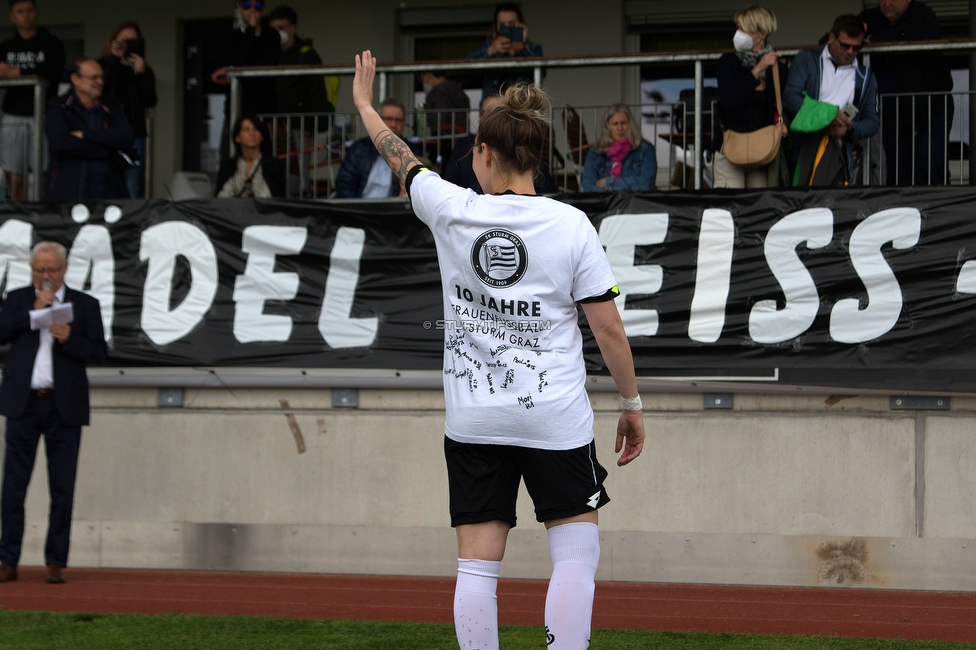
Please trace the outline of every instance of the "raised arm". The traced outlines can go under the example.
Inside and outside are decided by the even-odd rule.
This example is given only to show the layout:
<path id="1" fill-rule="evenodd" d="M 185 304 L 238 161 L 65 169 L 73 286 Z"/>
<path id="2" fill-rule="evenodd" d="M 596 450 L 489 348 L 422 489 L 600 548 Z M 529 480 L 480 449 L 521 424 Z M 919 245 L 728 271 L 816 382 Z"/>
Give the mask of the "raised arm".
<path id="1" fill-rule="evenodd" d="M 405 183 L 408 172 L 414 167 L 421 166 L 420 162 L 405 142 L 390 131 L 372 105 L 372 88 L 375 75 L 376 62 L 368 49 L 356 57 L 356 70 L 353 82 L 353 101 L 361 116 L 364 125 L 375 147 L 402 184 Z"/>

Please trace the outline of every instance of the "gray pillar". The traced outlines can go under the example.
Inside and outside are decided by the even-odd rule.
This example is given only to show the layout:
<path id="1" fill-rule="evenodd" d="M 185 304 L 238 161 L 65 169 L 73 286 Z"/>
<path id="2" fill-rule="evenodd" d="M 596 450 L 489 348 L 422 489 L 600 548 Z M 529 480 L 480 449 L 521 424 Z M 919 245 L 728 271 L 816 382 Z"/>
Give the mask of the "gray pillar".
<path id="1" fill-rule="evenodd" d="M 43 78 L 37 77 L 33 86 L 34 94 L 34 104 L 33 127 L 31 137 L 31 164 L 33 171 L 33 180 L 27 198 L 33 202 L 40 202 L 42 195 L 42 189 L 44 182 L 44 171 L 42 167 L 43 159 L 44 133 L 44 123 L 46 99 L 46 91 L 47 83 Z"/>

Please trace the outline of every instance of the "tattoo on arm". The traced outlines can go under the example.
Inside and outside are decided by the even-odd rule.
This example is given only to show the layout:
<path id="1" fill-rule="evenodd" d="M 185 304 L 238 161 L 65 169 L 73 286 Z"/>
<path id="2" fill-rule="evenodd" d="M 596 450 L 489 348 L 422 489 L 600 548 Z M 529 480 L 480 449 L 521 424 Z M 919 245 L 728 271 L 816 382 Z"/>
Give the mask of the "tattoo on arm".
<path id="1" fill-rule="evenodd" d="M 384 129 L 374 138 L 374 143 L 379 153 L 389 165 L 401 182 L 405 182 L 408 171 L 414 166 L 421 164 L 407 144 L 388 129 Z"/>

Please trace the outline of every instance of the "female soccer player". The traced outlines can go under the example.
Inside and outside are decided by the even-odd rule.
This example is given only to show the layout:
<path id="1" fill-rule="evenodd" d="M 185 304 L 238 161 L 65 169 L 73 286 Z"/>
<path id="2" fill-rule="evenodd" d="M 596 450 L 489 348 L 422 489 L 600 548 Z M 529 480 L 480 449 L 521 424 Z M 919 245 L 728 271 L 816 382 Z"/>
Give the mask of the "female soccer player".
<path id="1" fill-rule="evenodd" d="M 613 298 L 619 293 L 596 231 L 580 210 L 534 194 L 533 183 L 549 124 L 539 113 L 547 97 L 533 86 L 513 86 L 483 112 L 475 142 L 472 166 L 485 194 L 455 186 L 423 167 L 406 144 L 389 130 L 371 105 L 376 63 L 368 50 L 357 58 L 352 98 L 378 151 L 405 185 L 417 215 L 433 232 L 442 279 L 446 323 L 444 365 L 446 409 L 445 448 L 449 479 L 451 519 L 457 533 L 459 564 L 454 607 L 457 636 L 461 649 L 498 649 L 496 584 L 509 530 L 516 525 L 516 499 L 520 480 L 524 480 L 539 520 L 547 528 L 553 567 L 544 614 L 549 649 L 587 649 L 599 548 L 597 509 L 610 501 L 602 484 L 608 472 L 596 460 L 592 412 L 585 388 L 585 371 L 576 305 L 580 303 L 624 402 L 616 437 L 617 465 L 626 465 L 641 453 L 645 436 L 631 350 Z"/>

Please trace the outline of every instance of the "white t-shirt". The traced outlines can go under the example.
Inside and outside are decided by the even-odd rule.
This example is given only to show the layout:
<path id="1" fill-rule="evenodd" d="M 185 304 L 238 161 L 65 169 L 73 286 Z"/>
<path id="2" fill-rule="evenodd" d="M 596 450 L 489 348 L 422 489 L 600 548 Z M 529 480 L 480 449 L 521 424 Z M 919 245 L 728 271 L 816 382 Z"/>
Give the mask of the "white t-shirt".
<path id="1" fill-rule="evenodd" d="M 445 181 L 433 172 L 422 171 L 412 180 L 411 197 L 416 214 L 433 231 L 444 291 L 446 436 L 458 442 L 501 444 L 553 450 L 574 449 L 593 440 L 593 414 L 585 389 L 585 370 L 576 301 L 604 295 L 616 284 L 597 233 L 583 211 L 544 197 L 508 194 L 497 196 L 480 195 Z"/>

